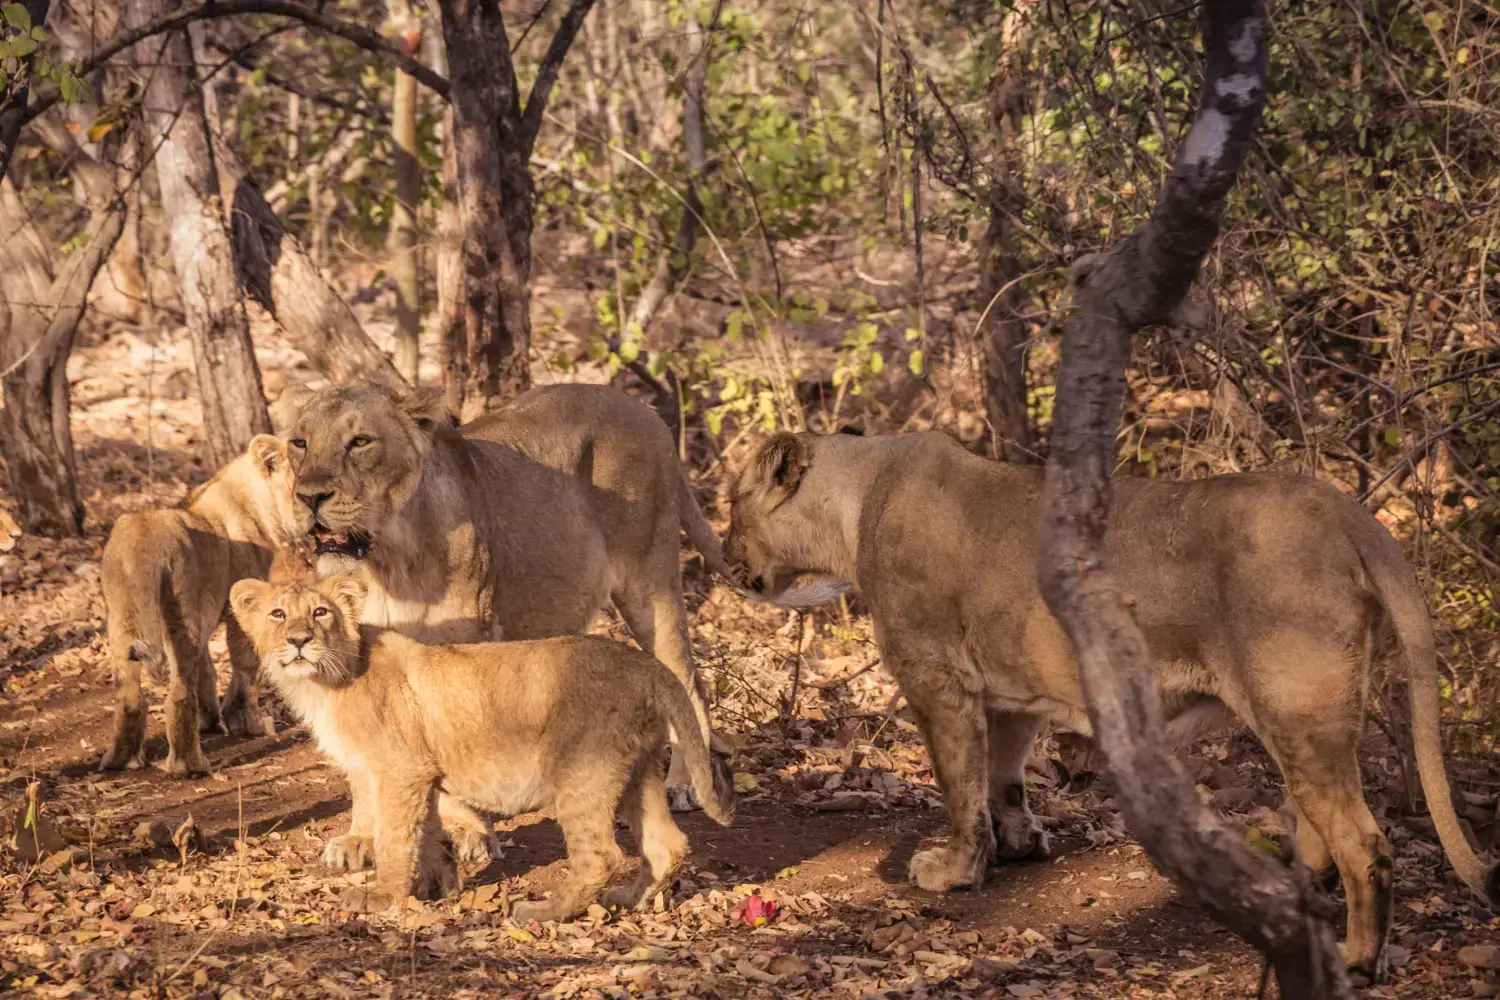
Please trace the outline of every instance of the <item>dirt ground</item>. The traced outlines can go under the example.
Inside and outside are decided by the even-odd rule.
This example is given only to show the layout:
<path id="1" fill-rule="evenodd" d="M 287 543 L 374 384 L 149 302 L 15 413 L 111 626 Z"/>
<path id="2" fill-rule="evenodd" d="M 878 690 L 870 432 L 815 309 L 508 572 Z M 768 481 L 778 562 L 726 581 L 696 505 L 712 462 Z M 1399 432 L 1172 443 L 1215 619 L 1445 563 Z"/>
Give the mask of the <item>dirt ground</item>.
<path id="1" fill-rule="evenodd" d="M 508 823 L 504 859 L 466 876 L 461 896 L 368 921 L 336 911 L 337 892 L 358 877 L 326 871 L 317 861 L 324 841 L 347 826 L 345 782 L 284 714 L 277 736 L 245 741 L 217 735 L 204 741 L 215 774 L 181 782 L 154 771 L 96 774 L 109 734 L 112 688 L 104 647 L 97 560 L 109 526 L 122 511 L 177 500 L 207 473 L 194 460 L 192 362 L 185 342 L 120 331 L 74 356 L 75 431 L 89 519 L 86 539 L 61 543 L 0 533 L 0 795 L 21 803 L 33 784 L 47 820 L 64 839 L 31 864 L 8 852 L 0 872 L 0 990 L 8 995 L 255 998 L 364 997 L 1240 997 L 1256 995 L 1262 969 L 1256 956 L 1186 903 L 1124 834 L 1101 787 L 1058 783 L 1058 773 L 1041 749 L 1033 761 L 1033 803 L 1053 831 L 1053 858 L 992 869 L 983 890 L 937 897 L 906 884 L 905 863 L 921 841 L 941 835 L 943 814 L 927 758 L 887 676 L 871 663 L 868 622 L 832 613 L 804 623 L 710 587 L 685 549 L 698 660 L 715 684 L 717 722 L 735 748 L 741 806 L 735 826 L 722 829 L 698 814 L 682 818 L 695 852 L 673 890 L 649 915 L 596 912 L 574 924 L 521 927 L 504 917 L 507 899 L 548 891 L 564 866 L 557 825 L 541 815 Z M 1396 848 L 1398 881 L 1392 980 L 1368 996 L 1424 998 L 1497 995 L 1500 971 L 1467 966 L 1457 955 L 1500 967 L 1500 922 L 1454 881 L 1427 824 L 1389 804 L 1397 766 L 1374 741 L 1365 761 L 1371 800 Z M 1197 747 L 1190 764 L 1229 820 L 1283 839 L 1279 784 L 1266 758 L 1247 738 L 1232 735 Z M 1450 762 L 1478 839 L 1494 838 L 1496 775 L 1492 761 Z M 259 330 L 268 385 L 311 374 Z M 147 747 L 159 758 L 166 753 L 158 716 Z"/>

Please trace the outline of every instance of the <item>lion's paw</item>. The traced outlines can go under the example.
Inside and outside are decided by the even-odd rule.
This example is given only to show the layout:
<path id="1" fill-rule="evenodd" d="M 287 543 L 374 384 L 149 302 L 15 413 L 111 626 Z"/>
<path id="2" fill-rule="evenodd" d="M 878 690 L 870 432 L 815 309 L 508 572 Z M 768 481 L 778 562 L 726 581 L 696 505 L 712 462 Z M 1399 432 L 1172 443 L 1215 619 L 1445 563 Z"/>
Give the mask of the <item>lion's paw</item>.
<path id="1" fill-rule="evenodd" d="M 1044 860 L 1050 857 L 1050 838 L 1040 820 L 1028 810 L 1009 808 L 993 815 L 993 829 L 995 841 L 992 858 L 995 863 L 1023 860 Z"/>
<path id="2" fill-rule="evenodd" d="M 336 869 L 356 871 L 373 866 L 373 839 L 366 836 L 347 834 L 330 839 L 324 849 L 322 859 L 325 866 Z"/>
<path id="3" fill-rule="evenodd" d="M 523 901 L 513 904 L 510 915 L 513 920 L 520 924 L 541 923 L 558 919 L 557 908 L 551 900 L 541 901 Z"/>
<path id="4" fill-rule="evenodd" d="M 181 778 L 204 776 L 212 773 L 211 763 L 200 753 L 180 755 L 174 751 L 170 751 L 167 758 L 158 766 L 170 777 Z"/>
<path id="5" fill-rule="evenodd" d="M 670 811 L 676 813 L 684 813 L 702 810 L 702 804 L 694 788 L 690 785 L 682 785 L 668 786 L 667 791 L 668 802 Z"/>
<path id="6" fill-rule="evenodd" d="M 393 894 L 366 887 L 354 887 L 344 891 L 339 898 L 338 909 L 356 913 L 379 913 L 390 909 L 397 904 Z"/>
<path id="7" fill-rule="evenodd" d="M 499 861 L 503 855 L 498 836 L 492 830 L 483 832 L 472 829 L 463 828 L 453 831 L 445 831 L 445 836 L 452 845 L 454 857 L 461 863 L 486 865 L 493 861 Z"/>
<path id="8" fill-rule="evenodd" d="M 945 892 L 962 888 L 978 888 L 982 881 L 982 868 L 971 851 L 960 852 L 951 847 L 939 847 L 916 853 L 909 862 L 909 874 L 920 888 L 934 892 Z"/>
<path id="9" fill-rule="evenodd" d="M 421 900 L 435 900 L 445 898 L 458 887 L 458 875 L 456 865 L 446 855 L 439 859 L 434 859 L 423 866 L 417 877 L 412 894 Z"/>
<path id="10" fill-rule="evenodd" d="M 99 771 L 138 770 L 145 768 L 147 763 L 143 746 L 137 746 L 133 749 L 127 745 L 116 744 L 107 751 L 100 760 Z"/>

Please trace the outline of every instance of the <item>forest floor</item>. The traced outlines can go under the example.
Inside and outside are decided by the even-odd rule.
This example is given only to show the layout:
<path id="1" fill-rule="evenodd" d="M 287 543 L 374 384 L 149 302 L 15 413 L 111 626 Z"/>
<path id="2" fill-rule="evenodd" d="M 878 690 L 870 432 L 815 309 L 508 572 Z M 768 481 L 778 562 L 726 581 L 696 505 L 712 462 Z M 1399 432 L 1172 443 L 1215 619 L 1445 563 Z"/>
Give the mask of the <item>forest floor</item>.
<path id="1" fill-rule="evenodd" d="M 74 354 L 75 428 L 88 535 L 63 543 L 0 533 L 0 796 L 14 804 L 36 782 L 44 815 L 67 842 L 29 864 L 8 849 L 0 871 L 0 992 L 58 997 L 495 997 L 1254 997 L 1262 971 L 1257 956 L 1185 902 L 1122 831 L 1101 787 L 1060 786 L 1041 747 L 1032 763 L 1033 803 L 1053 832 L 1053 859 L 992 869 L 982 890 L 939 897 L 906 884 L 905 863 L 921 842 L 942 834 L 944 815 L 926 754 L 880 667 L 850 677 L 873 660 L 866 621 L 819 618 L 814 629 L 709 586 L 685 549 L 695 646 L 717 694 L 716 722 L 735 749 L 741 810 L 728 830 L 695 813 L 682 819 L 695 851 L 671 894 L 648 915 L 595 912 L 573 924 L 521 927 L 505 918 L 506 899 L 547 892 L 565 867 L 557 824 L 540 815 L 507 824 L 503 859 L 467 876 L 461 895 L 390 916 L 356 918 L 336 910 L 338 890 L 360 878 L 320 867 L 322 843 L 348 825 L 346 783 L 285 714 L 274 738 L 204 740 L 216 773 L 200 780 L 171 780 L 158 771 L 95 773 L 110 732 L 112 687 L 104 646 L 98 558 L 110 524 L 123 511 L 177 500 L 206 474 L 193 457 L 196 408 L 190 351 L 179 336 L 155 343 L 120 329 Z M 1391 981 L 1366 995 L 1418 999 L 1500 994 L 1500 923 L 1454 881 L 1426 823 L 1387 804 L 1397 769 L 1386 747 L 1372 739 L 1365 761 L 1371 800 L 1395 847 L 1398 877 Z M 1279 783 L 1265 755 L 1243 734 L 1200 744 L 1189 763 L 1229 820 L 1282 839 Z M 1492 843 L 1498 767 L 1479 760 L 1455 762 L 1477 837 Z M 310 377 L 268 331 L 256 331 L 269 390 L 282 379 Z M 147 748 L 160 758 L 165 742 L 156 716 Z M 164 847 L 190 816 L 195 834 Z M 228 662 L 216 645 L 222 685 Z M 601 617 L 600 631 L 624 633 Z"/>

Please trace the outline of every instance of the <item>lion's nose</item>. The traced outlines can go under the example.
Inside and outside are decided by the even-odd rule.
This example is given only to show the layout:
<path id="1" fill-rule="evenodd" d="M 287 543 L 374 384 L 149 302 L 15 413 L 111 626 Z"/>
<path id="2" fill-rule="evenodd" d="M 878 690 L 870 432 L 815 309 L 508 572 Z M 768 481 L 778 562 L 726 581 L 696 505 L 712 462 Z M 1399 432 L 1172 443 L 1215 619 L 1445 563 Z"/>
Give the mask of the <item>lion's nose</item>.
<path id="1" fill-rule="evenodd" d="M 326 492 L 308 493 L 298 491 L 297 495 L 300 501 L 306 505 L 315 515 L 321 504 L 333 495 L 331 491 Z"/>
<path id="2" fill-rule="evenodd" d="M 287 641 L 300 653 L 305 645 L 312 640 L 311 634 L 288 634 Z"/>

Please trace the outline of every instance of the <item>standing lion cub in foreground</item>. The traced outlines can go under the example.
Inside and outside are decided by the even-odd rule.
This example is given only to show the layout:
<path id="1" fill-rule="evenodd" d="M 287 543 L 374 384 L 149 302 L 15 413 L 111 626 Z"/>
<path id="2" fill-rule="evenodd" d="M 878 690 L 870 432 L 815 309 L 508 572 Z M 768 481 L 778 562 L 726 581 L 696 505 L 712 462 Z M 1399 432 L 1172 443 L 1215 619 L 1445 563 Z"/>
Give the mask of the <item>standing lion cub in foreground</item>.
<path id="1" fill-rule="evenodd" d="M 402 904 L 410 891 L 422 896 L 449 891 L 454 872 L 437 848 L 436 800 L 439 790 L 484 813 L 512 816 L 553 806 L 567 842 L 570 875 L 548 901 L 519 903 L 511 914 L 520 921 L 567 919 L 586 909 L 624 859 L 613 832 L 620 805 L 639 843 L 643 861 L 634 885 L 606 894 L 607 902 L 627 906 L 645 905 L 671 879 L 688 846 L 668 808 L 661 753 L 674 727 L 694 786 L 709 815 L 725 826 L 732 821 L 734 789 L 717 783 L 685 687 L 660 663 L 645 653 L 600 637 L 578 636 L 518 642 L 428 646 L 389 630 L 360 625 L 366 586 L 352 575 L 336 575 L 310 585 L 278 586 L 244 579 L 232 591 L 230 605 L 261 659 L 263 674 L 338 765 L 373 792 L 375 887 L 351 889 L 341 902 L 345 909 L 370 912 Z"/>

